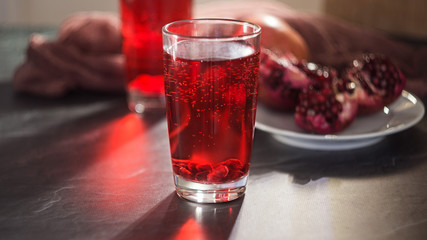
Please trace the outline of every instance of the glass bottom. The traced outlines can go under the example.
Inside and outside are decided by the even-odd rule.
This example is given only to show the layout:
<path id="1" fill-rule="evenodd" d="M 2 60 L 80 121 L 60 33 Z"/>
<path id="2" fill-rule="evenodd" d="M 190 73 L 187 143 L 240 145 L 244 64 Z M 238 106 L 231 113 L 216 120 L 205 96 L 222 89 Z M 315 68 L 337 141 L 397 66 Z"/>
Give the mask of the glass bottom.
<path id="1" fill-rule="evenodd" d="M 130 110 L 131 111 L 135 113 L 142 114 L 148 112 L 161 112 L 165 111 L 165 99 L 164 94 L 159 95 L 155 94 L 151 94 L 151 95 L 144 94 L 136 90 L 129 90 L 127 96 L 127 97 L 128 106 Z"/>
<path id="2" fill-rule="evenodd" d="M 185 180 L 178 175 L 174 174 L 174 178 L 176 189 L 178 196 L 182 198 L 193 202 L 202 203 L 215 203 L 226 202 L 234 200 L 244 195 L 246 188 L 246 186 L 248 175 L 245 176 L 236 181 L 224 183 L 201 183 Z"/>

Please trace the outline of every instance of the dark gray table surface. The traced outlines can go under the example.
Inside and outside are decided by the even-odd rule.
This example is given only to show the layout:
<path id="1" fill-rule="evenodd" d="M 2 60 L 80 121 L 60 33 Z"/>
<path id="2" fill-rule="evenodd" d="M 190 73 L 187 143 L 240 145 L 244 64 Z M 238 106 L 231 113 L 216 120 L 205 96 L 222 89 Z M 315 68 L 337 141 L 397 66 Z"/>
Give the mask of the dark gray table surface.
<path id="1" fill-rule="evenodd" d="M 165 117 L 161 115 L 142 118 L 128 112 L 124 95 L 116 94 L 75 93 L 61 99 L 45 99 L 14 92 L 10 81 L 13 68 L 22 58 L 23 45 L 11 50 L 19 42 L 24 43 L 29 31 L 17 32 L 9 29 L 0 31 L 0 61 L 3 65 L 0 86 L 0 239 L 265 239 L 427 239 L 427 120 L 425 116 L 418 125 L 405 131 L 389 136 L 378 144 L 364 148 L 345 151 L 319 151 L 299 149 L 278 143 L 266 132 L 256 130 L 249 180 L 245 197 L 229 203 L 217 204 L 196 204 L 179 199 L 174 191 Z M 6 44 L 13 36 L 19 40 Z M 420 96 L 426 105 L 427 96 Z"/>

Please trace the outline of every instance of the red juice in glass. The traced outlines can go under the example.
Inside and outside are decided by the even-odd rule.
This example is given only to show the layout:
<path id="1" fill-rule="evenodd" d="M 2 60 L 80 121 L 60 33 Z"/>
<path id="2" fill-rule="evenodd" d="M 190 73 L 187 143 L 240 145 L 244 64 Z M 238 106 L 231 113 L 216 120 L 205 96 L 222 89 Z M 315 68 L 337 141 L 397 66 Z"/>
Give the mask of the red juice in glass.
<path id="1" fill-rule="evenodd" d="M 192 0 L 120 0 L 122 22 L 123 52 L 126 58 L 126 79 L 128 95 L 129 108 L 133 111 L 140 112 L 149 109 L 164 108 L 164 85 L 162 55 L 162 26 L 173 21 L 187 19 L 191 19 Z"/>
<path id="2" fill-rule="evenodd" d="M 182 41 L 175 46 L 177 50 L 173 56 L 165 52 L 164 57 L 166 84 L 166 105 L 173 170 L 175 175 L 189 181 L 204 183 L 220 183 L 237 181 L 248 174 L 254 131 L 259 64 L 259 51 L 246 44 L 237 42 L 211 43 L 207 42 L 201 45 L 193 46 L 191 42 Z"/>

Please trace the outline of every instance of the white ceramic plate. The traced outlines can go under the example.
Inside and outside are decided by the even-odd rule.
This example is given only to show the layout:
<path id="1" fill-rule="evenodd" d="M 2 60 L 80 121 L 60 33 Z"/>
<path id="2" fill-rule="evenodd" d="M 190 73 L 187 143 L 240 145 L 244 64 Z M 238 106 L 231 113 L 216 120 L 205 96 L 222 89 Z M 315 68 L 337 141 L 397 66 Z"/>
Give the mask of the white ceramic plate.
<path id="1" fill-rule="evenodd" d="M 382 140 L 385 136 L 402 131 L 411 127 L 420 121 L 424 115 L 425 109 L 423 103 L 415 96 L 403 90 L 401 97 L 389 106 L 384 108 L 384 111 L 365 116 L 358 116 L 352 124 L 346 129 L 338 134 L 330 135 L 322 135 L 306 133 L 295 124 L 292 113 L 278 112 L 267 108 L 261 104 L 258 105 L 256 123 L 256 127 L 261 130 L 271 133 L 280 142 L 293 146 L 303 148 L 321 150 L 341 150 L 358 148 L 368 146 L 376 143 Z"/>

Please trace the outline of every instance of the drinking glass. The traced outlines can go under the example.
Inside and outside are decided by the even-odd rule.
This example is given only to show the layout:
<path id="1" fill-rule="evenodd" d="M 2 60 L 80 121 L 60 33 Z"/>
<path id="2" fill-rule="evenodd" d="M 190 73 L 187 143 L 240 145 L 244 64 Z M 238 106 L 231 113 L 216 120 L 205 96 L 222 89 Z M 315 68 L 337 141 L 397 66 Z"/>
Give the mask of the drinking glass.
<path id="1" fill-rule="evenodd" d="M 191 18 L 192 0 L 120 0 L 121 17 L 122 21 L 123 51 L 126 61 L 126 78 L 128 101 L 128 106 L 131 111 L 138 113 L 142 113 L 152 111 L 164 111 L 165 104 L 164 97 L 164 86 L 162 56 L 162 34 L 161 30 L 164 25 L 172 21 L 187 19 Z"/>
<path id="2" fill-rule="evenodd" d="M 176 192 L 180 197 L 194 202 L 207 203 L 224 202 L 236 199 L 244 194 L 248 177 L 256 113 L 259 70 L 260 38 L 261 28 L 257 25 L 248 22 L 224 19 L 193 19 L 173 22 L 163 26 L 163 50 L 166 104 L 166 111 L 171 155 Z"/>

